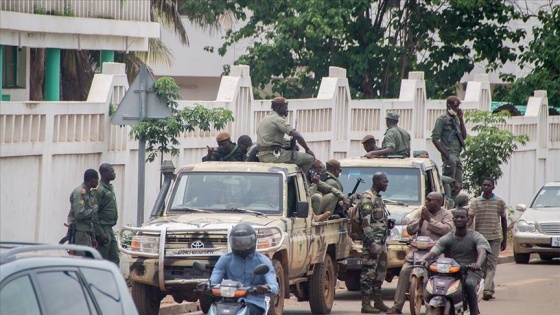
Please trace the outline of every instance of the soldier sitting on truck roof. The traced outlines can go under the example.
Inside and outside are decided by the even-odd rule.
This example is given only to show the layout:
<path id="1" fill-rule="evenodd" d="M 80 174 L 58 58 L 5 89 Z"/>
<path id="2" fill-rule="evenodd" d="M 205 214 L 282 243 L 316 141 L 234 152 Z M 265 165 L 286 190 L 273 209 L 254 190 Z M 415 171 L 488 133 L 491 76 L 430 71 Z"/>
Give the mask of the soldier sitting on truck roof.
<path id="1" fill-rule="evenodd" d="M 409 133 L 405 130 L 397 126 L 400 115 L 394 112 L 388 112 L 386 116 L 386 124 L 388 129 L 385 133 L 384 138 L 382 145 L 382 149 L 368 152 L 365 156 L 367 158 L 372 158 L 391 154 L 392 155 L 400 155 L 406 157 L 410 157 L 410 137 Z"/>
<path id="2" fill-rule="evenodd" d="M 372 135 L 366 135 L 361 141 L 362 144 L 364 149 L 366 152 L 367 153 L 371 151 L 380 150 L 381 148 L 377 146 L 376 145 L 376 140 L 374 136 Z"/>

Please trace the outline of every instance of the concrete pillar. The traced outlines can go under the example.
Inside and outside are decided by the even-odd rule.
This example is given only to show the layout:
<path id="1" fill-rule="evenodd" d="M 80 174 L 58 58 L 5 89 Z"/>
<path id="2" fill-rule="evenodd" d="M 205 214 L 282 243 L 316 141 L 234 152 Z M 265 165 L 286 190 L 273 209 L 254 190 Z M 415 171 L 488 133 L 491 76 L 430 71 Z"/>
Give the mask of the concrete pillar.
<path id="1" fill-rule="evenodd" d="M 114 58 L 115 54 L 113 50 L 101 50 L 100 53 L 101 71 L 102 73 L 103 71 L 103 63 L 106 62 L 114 62 Z"/>
<path id="2" fill-rule="evenodd" d="M 45 76 L 45 101 L 60 101 L 60 75 L 61 69 L 60 65 L 61 59 L 61 50 L 58 48 L 47 48 L 46 51 Z"/>

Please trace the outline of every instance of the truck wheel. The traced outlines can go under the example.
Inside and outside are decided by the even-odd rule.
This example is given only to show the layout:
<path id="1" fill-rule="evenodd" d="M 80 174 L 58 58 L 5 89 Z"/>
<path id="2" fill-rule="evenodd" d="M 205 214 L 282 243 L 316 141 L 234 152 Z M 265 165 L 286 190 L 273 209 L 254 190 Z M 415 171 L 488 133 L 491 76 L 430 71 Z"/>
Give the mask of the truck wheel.
<path id="1" fill-rule="evenodd" d="M 428 307 L 426 311 L 426 315 L 443 315 L 443 310 L 439 308 L 432 308 Z"/>
<path id="2" fill-rule="evenodd" d="M 279 287 L 279 291 L 277 296 L 271 296 L 270 307 L 267 314 L 270 315 L 279 315 L 283 314 L 284 301 L 285 297 L 285 282 L 284 271 L 281 262 L 275 259 L 272 261 L 276 276 Z"/>
<path id="3" fill-rule="evenodd" d="M 331 257 L 327 254 L 324 261 L 316 266 L 312 275 L 310 278 L 309 287 L 309 301 L 312 314 L 329 314 L 332 308 L 335 294 L 336 275 L 334 269 Z"/>
<path id="4" fill-rule="evenodd" d="M 353 292 L 357 291 L 361 291 L 360 276 L 360 272 L 358 271 L 350 271 L 352 272 L 347 272 L 345 283 L 347 290 Z"/>
<path id="5" fill-rule="evenodd" d="M 528 264 L 530 259 L 530 254 L 525 254 L 515 253 L 514 251 L 514 261 L 518 264 Z"/>
<path id="6" fill-rule="evenodd" d="M 139 313 L 145 315 L 158 315 L 160 307 L 160 303 L 165 295 L 158 288 L 148 285 L 136 282 L 132 282 L 131 293 L 132 298 L 137 308 Z"/>
<path id="7" fill-rule="evenodd" d="M 211 296 L 207 294 L 201 294 L 199 297 L 199 302 L 201 310 L 204 314 L 207 314 L 210 308 L 215 301 L 217 301 L 217 299 L 215 299 Z"/>
<path id="8" fill-rule="evenodd" d="M 423 281 L 416 276 L 412 276 L 410 281 L 409 292 L 409 298 L 411 315 L 420 315 L 422 305 L 423 295 Z"/>

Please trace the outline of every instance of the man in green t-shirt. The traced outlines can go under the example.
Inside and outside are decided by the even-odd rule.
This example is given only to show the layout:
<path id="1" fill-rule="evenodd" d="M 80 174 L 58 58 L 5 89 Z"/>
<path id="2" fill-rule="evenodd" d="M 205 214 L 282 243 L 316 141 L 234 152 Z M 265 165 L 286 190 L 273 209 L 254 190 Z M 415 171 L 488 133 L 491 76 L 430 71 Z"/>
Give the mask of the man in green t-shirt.
<path id="1" fill-rule="evenodd" d="M 471 264 L 472 270 L 482 268 L 487 256 L 491 251 L 488 241 L 479 233 L 466 227 L 470 218 L 467 210 L 463 208 L 456 208 L 453 213 L 453 222 L 456 229 L 441 237 L 431 251 L 422 258 L 423 261 L 433 259 L 443 253 L 447 257 L 452 258 L 458 262 L 464 264 Z M 483 276 L 481 271 L 473 271 L 469 270 L 467 276 L 465 283 L 465 288 L 470 315 L 478 315 L 478 305 L 476 288 Z"/>

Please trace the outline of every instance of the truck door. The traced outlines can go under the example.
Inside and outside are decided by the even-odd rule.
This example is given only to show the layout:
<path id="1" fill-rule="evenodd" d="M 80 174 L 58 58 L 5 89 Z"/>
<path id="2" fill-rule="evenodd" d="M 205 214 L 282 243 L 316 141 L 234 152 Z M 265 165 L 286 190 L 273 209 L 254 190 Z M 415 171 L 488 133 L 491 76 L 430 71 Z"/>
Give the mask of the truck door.
<path id="1" fill-rule="evenodd" d="M 310 223 L 309 218 L 311 214 L 306 218 L 298 218 L 295 216 L 297 201 L 307 201 L 307 194 L 301 177 L 293 175 L 288 177 L 288 218 L 287 220 L 291 227 L 288 231 L 289 235 L 289 272 L 290 276 L 295 276 L 303 274 L 306 270 L 309 260 L 310 255 L 309 251 L 310 239 Z"/>

